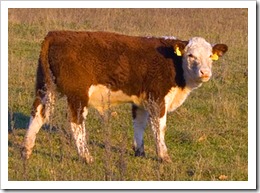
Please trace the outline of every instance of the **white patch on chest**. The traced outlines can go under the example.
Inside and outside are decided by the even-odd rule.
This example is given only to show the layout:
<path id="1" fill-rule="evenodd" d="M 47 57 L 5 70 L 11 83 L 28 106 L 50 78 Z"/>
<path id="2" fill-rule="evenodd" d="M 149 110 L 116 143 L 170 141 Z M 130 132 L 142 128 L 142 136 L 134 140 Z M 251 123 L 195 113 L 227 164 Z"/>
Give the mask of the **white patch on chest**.
<path id="1" fill-rule="evenodd" d="M 185 100 L 191 91 L 192 90 L 186 87 L 184 89 L 177 87 L 172 87 L 168 93 L 164 98 L 165 102 L 165 106 L 166 106 L 168 112 L 171 112 L 175 110 L 180 106 L 182 105 L 182 104 Z"/>
<path id="2" fill-rule="evenodd" d="M 89 99 L 89 105 L 95 108 L 99 111 L 102 112 L 109 108 L 111 106 L 113 106 L 124 103 L 133 103 L 137 105 L 139 105 L 141 104 L 143 100 L 145 95 L 138 96 L 134 95 L 129 96 L 120 90 L 118 91 L 112 91 L 107 87 L 103 85 L 92 85 L 89 89 L 88 93 Z"/>

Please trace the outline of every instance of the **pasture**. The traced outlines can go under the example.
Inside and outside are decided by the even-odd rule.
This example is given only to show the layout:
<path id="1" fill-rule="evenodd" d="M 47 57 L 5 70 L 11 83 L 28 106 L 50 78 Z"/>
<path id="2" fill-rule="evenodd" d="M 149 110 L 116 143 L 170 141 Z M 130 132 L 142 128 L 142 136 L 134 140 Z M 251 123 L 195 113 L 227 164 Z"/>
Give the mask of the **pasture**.
<path id="1" fill-rule="evenodd" d="M 29 180 L 34 181 L 88 181 L 119 180 L 148 181 L 152 180 L 171 181 L 214 181 L 218 180 L 237 181 L 248 181 L 248 79 L 247 75 L 248 57 L 248 14 L 247 9 L 9 9 L 8 16 L 8 123 L 8 180 L 13 181 Z M 90 109 L 86 122 L 90 150 L 95 160 L 91 165 L 87 165 L 79 159 L 68 121 L 66 98 L 62 97 L 56 101 L 54 113 L 51 117 L 50 124 L 43 127 L 37 136 L 36 145 L 30 159 L 23 164 L 20 154 L 20 149 L 27 127 L 34 97 L 34 87 L 37 64 L 41 43 L 46 34 L 52 30 L 74 30 L 111 31 L 129 35 L 144 36 L 174 36 L 187 41 L 190 37 L 199 36 L 204 37 L 209 43 L 226 43 L 230 50 L 218 61 L 214 62 L 212 79 L 200 88 L 193 91 L 181 107 L 167 116 L 166 144 L 173 163 L 161 163 L 157 161 L 153 134 L 149 126 L 146 129 L 144 138 L 145 142 L 146 158 L 135 157 L 132 149 L 133 139 L 133 133 L 131 113 L 131 106 L 127 104 L 111 108 L 106 112 L 107 120 L 103 120 L 96 110 Z"/>

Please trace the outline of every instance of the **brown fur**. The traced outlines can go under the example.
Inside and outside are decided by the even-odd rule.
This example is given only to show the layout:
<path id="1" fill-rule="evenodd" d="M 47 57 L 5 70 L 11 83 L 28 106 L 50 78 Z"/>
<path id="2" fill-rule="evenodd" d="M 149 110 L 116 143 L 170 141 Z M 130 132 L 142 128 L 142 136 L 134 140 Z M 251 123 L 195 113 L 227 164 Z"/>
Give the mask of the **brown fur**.
<path id="1" fill-rule="evenodd" d="M 96 85 L 100 84 L 109 87 L 112 91 L 116 91 L 120 90 L 129 96 L 134 95 L 139 96 L 143 93 L 149 93 L 149 96 L 161 102 L 164 97 L 173 86 L 185 87 L 185 82 L 181 65 L 181 57 L 175 56 L 173 48 L 177 45 L 183 49 L 187 43 L 186 41 L 158 38 L 137 37 L 121 35 L 113 33 L 97 32 L 52 31 L 48 33 L 42 45 L 42 49 L 39 61 L 36 90 L 46 90 L 43 86 L 51 87 L 53 81 L 59 91 L 67 96 L 70 108 L 73 112 L 74 121 L 76 121 L 76 113 L 78 109 L 88 105 L 88 90 L 91 85 Z"/>

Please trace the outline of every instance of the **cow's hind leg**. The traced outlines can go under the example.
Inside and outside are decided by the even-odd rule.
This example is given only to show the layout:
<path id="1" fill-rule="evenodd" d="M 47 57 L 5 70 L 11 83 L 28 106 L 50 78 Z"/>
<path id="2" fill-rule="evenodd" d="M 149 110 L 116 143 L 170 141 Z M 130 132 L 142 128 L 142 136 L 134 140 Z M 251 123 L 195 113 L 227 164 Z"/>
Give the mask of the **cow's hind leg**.
<path id="1" fill-rule="evenodd" d="M 72 102 L 75 100 L 68 100 L 68 104 L 70 109 L 71 115 L 71 119 L 70 121 L 72 133 L 76 143 L 78 153 L 80 157 L 88 163 L 92 163 L 93 162 L 93 158 L 90 154 L 89 150 L 87 147 L 86 132 L 85 125 L 85 121 L 88 111 L 86 106 L 85 103 L 78 102 Z"/>
<path id="2" fill-rule="evenodd" d="M 144 146 L 143 137 L 144 131 L 146 127 L 147 123 L 148 116 L 149 116 L 147 111 L 144 109 L 140 108 L 135 105 L 133 105 L 132 108 L 132 112 L 134 131 L 134 146 L 133 148 L 135 152 L 135 156 L 145 156 Z"/>
<path id="3" fill-rule="evenodd" d="M 39 131 L 42 126 L 48 119 L 53 109 L 54 98 L 53 94 L 49 93 L 44 93 L 46 94 L 38 94 L 38 95 L 35 99 L 33 105 L 31 115 L 28 129 L 25 136 L 24 141 L 22 145 L 22 149 L 21 154 L 24 159 L 28 159 L 30 156 L 32 152 L 33 148 L 35 144 L 36 135 Z"/>

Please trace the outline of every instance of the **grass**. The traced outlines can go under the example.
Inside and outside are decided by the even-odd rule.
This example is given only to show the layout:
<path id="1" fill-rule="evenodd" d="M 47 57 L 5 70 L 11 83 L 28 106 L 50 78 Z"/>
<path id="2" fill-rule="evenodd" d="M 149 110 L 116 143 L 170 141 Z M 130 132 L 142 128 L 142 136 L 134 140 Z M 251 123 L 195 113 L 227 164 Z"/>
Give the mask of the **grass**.
<path id="1" fill-rule="evenodd" d="M 8 38 L 9 47 L 8 54 L 8 109 L 9 113 L 8 162 L 9 180 L 66 180 L 70 181 L 125 180 L 176 180 L 180 181 L 193 180 L 203 181 L 220 180 L 248 180 L 248 129 L 247 66 L 247 36 L 247 9 L 9 9 Z M 37 62 L 41 42 L 49 30 L 70 30 L 113 31 L 120 33 L 132 35 L 153 36 L 172 35 L 185 40 L 193 36 L 201 36 L 213 43 L 226 43 L 229 47 L 228 53 L 214 64 L 212 80 L 193 92 L 177 111 L 168 115 L 166 138 L 169 154 L 172 158 L 173 162 L 169 164 L 157 163 L 153 133 L 149 126 L 146 130 L 144 138 L 147 158 L 136 158 L 132 150 L 133 134 L 131 115 L 131 109 L 129 104 L 114 107 L 109 111 L 117 113 L 111 117 L 109 122 L 105 122 L 95 110 L 91 109 L 86 121 L 90 149 L 95 160 L 93 164 L 87 165 L 78 158 L 77 151 L 69 127 L 67 113 L 66 98 L 61 98 L 55 105 L 55 111 L 51 119 L 50 126 L 45 126 L 38 134 L 35 148 L 31 157 L 26 163 L 22 164 L 20 153 L 20 146 L 23 140 L 26 130 L 34 97 L 34 86 Z M 221 174 L 227 177 L 221 179 Z"/>

